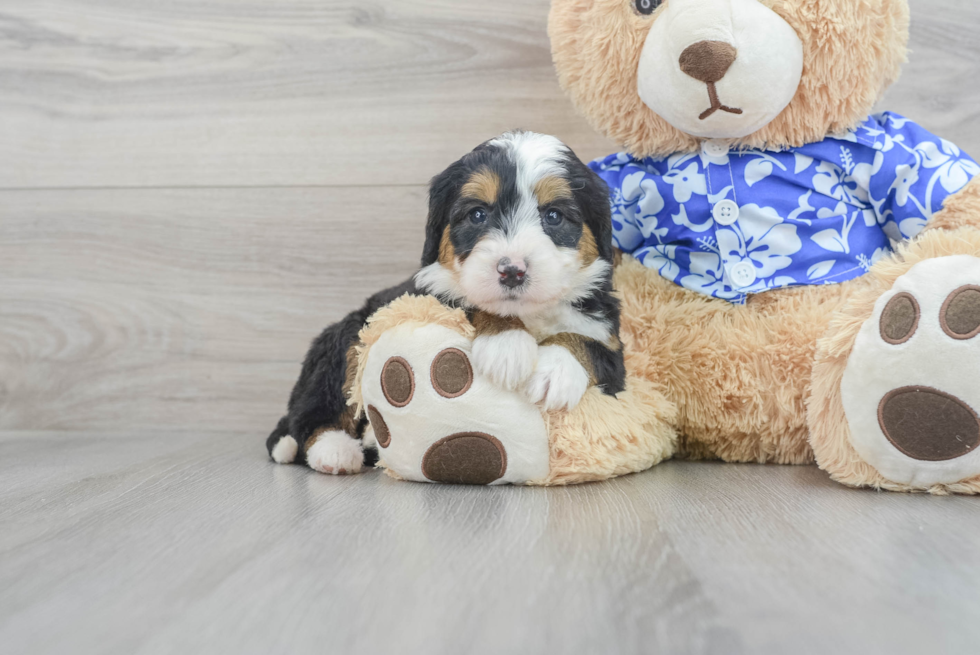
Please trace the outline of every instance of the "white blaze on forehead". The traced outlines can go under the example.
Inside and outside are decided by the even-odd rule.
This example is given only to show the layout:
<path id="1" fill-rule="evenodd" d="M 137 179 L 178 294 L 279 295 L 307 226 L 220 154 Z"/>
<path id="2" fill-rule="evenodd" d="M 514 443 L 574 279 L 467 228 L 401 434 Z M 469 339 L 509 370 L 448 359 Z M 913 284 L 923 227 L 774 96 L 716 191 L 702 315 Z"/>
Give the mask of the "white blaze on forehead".
<path id="1" fill-rule="evenodd" d="M 511 132 L 491 141 L 490 145 L 498 147 L 508 152 L 517 170 L 517 179 L 518 187 L 522 193 L 533 193 L 534 186 L 545 177 L 554 176 L 564 177 L 565 173 L 564 162 L 570 152 L 567 146 L 553 136 L 529 132 Z"/>
<path id="2" fill-rule="evenodd" d="M 555 250 L 554 244 L 543 232 L 535 188 L 540 181 L 548 177 L 566 177 L 565 162 L 570 151 L 561 141 L 552 136 L 529 132 L 509 132 L 489 143 L 503 150 L 515 168 L 516 187 L 519 198 L 517 205 L 504 217 L 504 234 L 499 234 L 486 245 L 499 257 L 509 257 L 513 259 L 541 259 L 542 255 Z"/>

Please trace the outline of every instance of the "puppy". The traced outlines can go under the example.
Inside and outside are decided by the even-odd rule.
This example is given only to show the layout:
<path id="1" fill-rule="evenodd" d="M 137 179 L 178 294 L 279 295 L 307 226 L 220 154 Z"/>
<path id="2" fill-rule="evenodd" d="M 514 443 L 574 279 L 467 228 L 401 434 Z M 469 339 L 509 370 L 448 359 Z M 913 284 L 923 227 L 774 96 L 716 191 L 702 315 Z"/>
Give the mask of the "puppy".
<path id="1" fill-rule="evenodd" d="M 612 396 L 624 389 L 625 369 L 619 337 L 619 303 L 612 293 L 613 247 L 608 187 L 573 152 L 554 137 L 519 131 L 505 134 L 479 146 L 432 180 L 422 269 L 407 282 L 371 297 L 363 307 L 327 329 L 313 342 L 289 401 L 288 411 L 266 442 L 271 458 L 280 463 L 303 461 L 320 472 L 335 474 L 355 473 L 376 462 L 377 452 L 361 447 L 367 420 L 346 403 L 356 366 L 353 349 L 369 315 L 404 294 L 431 294 L 448 306 L 465 310 L 476 331 L 471 354 L 472 366 L 502 388 L 523 391 L 531 401 L 549 410 L 575 407 L 591 385 Z"/>

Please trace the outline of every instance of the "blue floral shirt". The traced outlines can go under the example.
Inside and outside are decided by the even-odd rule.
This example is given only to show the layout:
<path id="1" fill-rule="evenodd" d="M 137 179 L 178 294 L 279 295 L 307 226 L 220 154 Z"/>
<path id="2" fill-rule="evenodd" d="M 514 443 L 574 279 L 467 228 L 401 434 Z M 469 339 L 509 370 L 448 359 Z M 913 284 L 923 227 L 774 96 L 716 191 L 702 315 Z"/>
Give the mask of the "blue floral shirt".
<path id="1" fill-rule="evenodd" d="M 748 295 L 787 286 L 839 283 L 863 275 L 879 259 L 892 250 L 892 242 L 916 236 L 947 199 L 980 173 L 977 163 L 954 145 L 896 114 L 886 113 L 868 118 L 861 126 L 845 135 L 785 151 L 731 151 L 719 142 L 706 142 L 700 153 L 675 155 L 665 159 L 637 159 L 623 152 L 592 162 L 591 166 L 610 186 L 615 245 L 665 277 L 689 289 L 741 305 Z"/>

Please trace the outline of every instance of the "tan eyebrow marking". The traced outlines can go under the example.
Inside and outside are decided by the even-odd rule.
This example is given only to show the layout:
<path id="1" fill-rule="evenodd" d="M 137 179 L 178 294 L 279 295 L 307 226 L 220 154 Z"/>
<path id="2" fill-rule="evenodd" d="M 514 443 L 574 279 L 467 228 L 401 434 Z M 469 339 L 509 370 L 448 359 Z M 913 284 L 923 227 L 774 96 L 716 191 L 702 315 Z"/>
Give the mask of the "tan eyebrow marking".
<path id="1" fill-rule="evenodd" d="M 500 192 L 501 182 L 497 174 L 485 168 L 483 168 L 473 173 L 467 182 L 462 188 L 461 194 L 465 197 L 472 198 L 490 205 L 496 204 Z"/>
<path id="2" fill-rule="evenodd" d="M 572 191 L 568 181 L 562 178 L 553 176 L 542 178 L 535 186 L 535 194 L 538 199 L 539 206 L 547 205 L 559 199 L 573 199 Z"/>

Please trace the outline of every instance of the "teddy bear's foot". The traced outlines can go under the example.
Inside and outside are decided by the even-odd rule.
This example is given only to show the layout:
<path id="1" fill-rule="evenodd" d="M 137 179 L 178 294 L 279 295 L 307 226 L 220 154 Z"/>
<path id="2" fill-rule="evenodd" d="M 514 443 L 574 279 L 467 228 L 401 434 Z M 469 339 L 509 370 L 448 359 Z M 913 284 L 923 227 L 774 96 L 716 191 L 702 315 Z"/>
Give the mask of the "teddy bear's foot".
<path id="1" fill-rule="evenodd" d="M 471 364 L 471 340 L 457 332 L 439 325 L 404 325 L 388 331 L 371 347 L 364 370 L 361 388 L 363 402 L 379 452 L 380 464 L 398 477 L 416 481 L 487 485 L 542 481 L 549 474 L 549 443 L 547 430 L 541 412 L 519 392 L 506 390 L 494 384 Z"/>
<path id="2" fill-rule="evenodd" d="M 856 339 L 841 382 L 841 393 L 852 445 L 860 456 L 890 482 L 912 489 L 928 489 L 941 485 L 955 485 L 980 476 L 980 259 L 966 254 L 925 260 L 912 267 L 878 300 L 873 315 L 862 327 Z"/>

